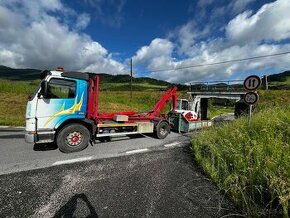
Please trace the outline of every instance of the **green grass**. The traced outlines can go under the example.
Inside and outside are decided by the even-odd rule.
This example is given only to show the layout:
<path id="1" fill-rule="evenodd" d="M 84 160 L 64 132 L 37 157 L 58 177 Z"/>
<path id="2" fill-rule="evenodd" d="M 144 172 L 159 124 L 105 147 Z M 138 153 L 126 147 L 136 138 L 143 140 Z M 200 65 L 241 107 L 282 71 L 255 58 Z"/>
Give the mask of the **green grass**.
<path id="1" fill-rule="evenodd" d="M 17 126 L 23 126 L 25 123 L 25 113 L 27 100 L 28 96 L 32 94 L 36 89 L 38 85 L 39 81 L 23 82 L 17 81 L 4 80 L 0 80 L 0 103 L 1 101 L 0 108 L 0 125 Z"/>
<path id="2" fill-rule="evenodd" d="M 289 216 L 290 184 L 290 91 L 259 91 L 261 98 L 260 102 L 249 126 L 247 117 L 240 119 L 226 125 L 209 129 L 202 132 L 192 140 L 192 145 L 196 160 L 215 182 L 222 189 L 246 212 L 248 216 L 257 217 L 269 216 L 270 217 Z"/>
<path id="3" fill-rule="evenodd" d="M 99 109 L 101 113 L 107 113 L 119 111 L 129 111 L 146 112 L 151 111 L 153 107 L 156 102 L 160 97 L 164 91 L 159 91 L 167 88 L 164 86 L 146 84 L 148 83 L 135 84 L 135 86 L 139 88 L 134 88 L 132 101 L 130 98 L 130 91 L 114 91 L 112 90 L 119 90 L 123 88 L 127 90 L 129 86 L 126 84 L 116 84 L 116 87 L 114 89 L 114 84 L 110 83 L 102 84 L 102 89 L 100 93 L 100 107 Z M 14 81 L 4 80 L 0 80 L 0 125 L 17 126 L 21 126 L 25 125 L 25 113 L 27 101 L 28 96 L 34 93 L 40 81 L 39 80 L 27 82 Z M 170 106 L 167 106 L 163 112 L 168 111 Z M 112 87 L 109 89 L 103 90 L 104 87 Z M 144 90 L 142 91 L 135 91 L 137 90 Z"/>
<path id="4" fill-rule="evenodd" d="M 208 109 L 208 118 L 211 119 L 216 116 L 218 116 L 224 114 L 230 113 L 234 113 L 234 107 L 227 107 L 217 106 L 213 106 L 209 108 Z"/>
<path id="5" fill-rule="evenodd" d="M 27 95 L 20 94 L 4 93 L 0 93 L 0 103 L 1 101 L 0 108 L 0 125 L 17 126 L 23 126 L 25 123 L 25 114 L 27 98 Z"/>
<path id="6" fill-rule="evenodd" d="M 130 91 L 130 84 L 128 83 L 104 83 L 102 84 L 101 85 L 101 90 L 106 91 Z M 135 91 L 142 91 L 147 90 L 147 91 L 151 90 L 155 91 L 166 90 L 167 88 L 167 86 L 155 85 L 147 83 L 133 83 L 132 86 L 132 90 Z"/>

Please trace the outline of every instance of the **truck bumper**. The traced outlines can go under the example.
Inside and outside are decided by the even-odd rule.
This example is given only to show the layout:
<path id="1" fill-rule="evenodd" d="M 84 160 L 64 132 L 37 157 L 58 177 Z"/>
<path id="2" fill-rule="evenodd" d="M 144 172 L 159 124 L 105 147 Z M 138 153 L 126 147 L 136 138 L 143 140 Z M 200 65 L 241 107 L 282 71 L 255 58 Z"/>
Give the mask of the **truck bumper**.
<path id="1" fill-rule="evenodd" d="M 25 141 L 28 143 L 49 143 L 54 142 L 55 135 L 55 131 L 47 131 L 43 132 L 40 132 L 36 133 L 30 132 L 26 132 L 25 137 Z"/>
<path id="2" fill-rule="evenodd" d="M 28 143 L 35 143 L 36 141 L 36 134 L 27 132 L 25 134 L 25 141 Z"/>

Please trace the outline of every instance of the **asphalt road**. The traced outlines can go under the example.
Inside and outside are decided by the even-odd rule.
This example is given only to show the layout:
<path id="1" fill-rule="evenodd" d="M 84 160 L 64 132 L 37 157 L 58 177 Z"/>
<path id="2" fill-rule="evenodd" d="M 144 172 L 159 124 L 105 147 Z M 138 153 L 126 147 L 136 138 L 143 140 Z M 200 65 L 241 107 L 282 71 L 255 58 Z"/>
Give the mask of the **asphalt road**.
<path id="1" fill-rule="evenodd" d="M 241 217 L 240 213 L 234 206 L 195 165 L 191 150 L 187 147 L 175 148 L 151 151 L 149 152 L 99 160 L 95 160 L 28 171 L 0 176 L 0 217 L 204 217 Z"/>
<path id="2" fill-rule="evenodd" d="M 34 146 L 24 142 L 24 134 L 22 130 L 14 129 L 0 129 L 0 217 L 238 217 L 242 216 L 232 203 L 226 197 L 195 165 L 190 146 L 190 136 L 172 133 L 164 140 L 155 139 L 149 136 L 138 135 L 131 138 L 127 137 L 115 138 L 110 142 L 103 143 L 99 142 L 78 153 L 66 154 L 62 153 L 52 144 Z"/>
<path id="3" fill-rule="evenodd" d="M 164 145 L 169 147 L 174 146 L 181 146 L 190 142 L 188 136 L 172 133 L 164 140 L 156 139 L 149 136 L 139 135 L 131 136 L 131 138 L 124 136 L 126 137 L 113 138 L 111 142 L 98 142 L 97 144 L 89 145 L 85 150 L 76 153 L 66 154 L 61 152 L 52 144 L 42 144 L 38 145 L 28 144 L 24 141 L 24 134 L 23 130 L 17 129 L 8 129 L 2 128 L 0 131 L 0 175 L 10 173 L 26 170 L 36 169 L 50 166 L 79 161 L 98 159 L 121 156 L 134 153 L 137 149 L 137 152 L 146 152 L 149 150 L 165 149 Z"/>

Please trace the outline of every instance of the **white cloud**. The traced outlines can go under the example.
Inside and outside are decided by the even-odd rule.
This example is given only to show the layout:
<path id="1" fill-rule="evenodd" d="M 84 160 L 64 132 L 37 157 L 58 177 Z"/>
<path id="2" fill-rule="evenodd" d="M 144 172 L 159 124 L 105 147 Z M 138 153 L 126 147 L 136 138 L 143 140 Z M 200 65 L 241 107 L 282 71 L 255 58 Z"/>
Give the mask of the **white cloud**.
<path id="1" fill-rule="evenodd" d="M 281 43 L 280 39 L 290 39 L 289 25 L 290 15 L 289 0 L 278 0 L 278 1 L 264 5 L 255 13 L 247 11 L 238 15 L 225 27 L 226 33 L 225 37 L 222 36 L 203 39 L 202 36 L 208 34 L 209 28 L 201 31 L 195 27 L 194 22 L 189 22 L 169 34 L 169 39 L 154 39 L 149 46 L 145 46 L 138 50 L 136 54 L 140 63 L 145 60 L 148 71 L 154 71 L 149 75 L 155 78 L 177 83 L 184 83 L 194 81 L 206 81 L 236 79 L 243 79 L 248 75 L 254 73 L 261 76 L 265 73 L 270 73 L 277 72 L 289 69 L 289 55 L 279 56 L 218 65 L 199 67 L 185 68 L 191 66 L 214 63 L 232 60 L 290 51 L 290 43 L 286 42 Z M 253 1 L 249 0 L 243 4 L 237 0 L 231 7 L 233 9 L 235 4 L 237 9 L 241 10 Z M 165 44 L 171 45 L 169 50 L 165 46 L 160 48 L 160 44 L 156 43 L 156 40 Z M 175 69 L 178 68 L 184 68 L 179 70 L 158 71 L 154 72 L 155 69 Z M 177 57 L 184 57 L 178 61 Z M 158 52 L 155 51 L 159 47 Z M 204 3 L 211 3 L 209 1 Z"/>
<path id="2" fill-rule="evenodd" d="M 197 4 L 199 7 L 206 7 L 210 5 L 215 1 L 213 0 L 199 0 Z"/>
<path id="3" fill-rule="evenodd" d="M 236 79 L 244 78 L 252 72 L 261 75 L 265 72 L 275 69 L 284 70 L 289 69 L 289 57 L 285 56 L 278 56 L 274 58 L 257 59 L 253 61 L 236 62 L 234 63 L 192 68 L 170 71 L 152 72 L 150 76 L 155 78 L 177 83 L 188 83 L 194 81 L 203 81 L 226 80 L 235 78 Z M 170 66 L 175 66 L 175 68 L 179 68 L 209 63 L 213 63 L 244 58 L 252 56 L 259 56 L 267 54 L 271 54 L 290 50 L 290 44 L 280 45 L 260 45 L 253 47 L 253 45 L 249 45 L 239 46 L 235 45 L 218 50 L 211 50 L 211 46 L 210 43 L 205 46 L 200 46 L 199 55 L 181 61 L 177 61 L 173 58 L 167 57 L 170 61 L 165 65 Z M 161 65 L 158 69 L 164 69 Z"/>
<path id="4" fill-rule="evenodd" d="M 112 55 L 103 47 L 99 43 L 94 41 L 87 35 L 79 32 L 79 30 L 85 28 L 88 24 L 91 18 L 86 14 L 77 17 L 75 12 L 71 11 L 61 4 L 60 0 L 44 0 L 38 1 L 34 0 L 30 1 L 13 0 L 8 2 L 0 0 L 0 64 L 13 67 L 25 67 L 42 69 L 46 68 L 53 69 L 57 66 L 63 66 L 68 70 L 88 70 L 101 73 L 125 73 L 125 67 L 123 64 L 113 60 Z M 75 24 L 67 23 L 60 16 L 67 12 L 71 17 L 70 19 L 76 20 Z M 56 11 L 59 16 L 55 15 L 51 15 L 50 11 Z"/>
<path id="5" fill-rule="evenodd" d="M 252 11 L 247 11 L 239 15 L 231 21 L 229 23 L 226 29 L 227 36 L 232 42 L 241 44 L 245 44 L 251 42 L 259 42 L 263 40 L 271 41 L 272 40 L 277 41 L 289 38 L 290 36 L 290 0 L 278 0 L 272 3 L 266 4 L 258 10 L 254 15 Z"/>
<path id="6" fill-rule="evenodd" d="M 178 50 L 179 54 L 186 54 L 191 53 L 189 49 L 187 48 L 191 48 L 195 43 L 195 39 L 196 39 L 198 35 L 199 34 L 195 32 L 193 22 L 188 22 L 188 23 L 184 25 L 179 29 L 177 37 L 180 45 Z"/>
<path id="7" fill-rule="evenodd" d="M 80 30 L 85 29 L 88 25 L 90 21 L 90 16 L 88 14 L 84 13 L 82 14 L 80 14 L 77 18 L 76 24 L 76 28 Z"/>
<path id="8" fill-rule="evenodd" d="M 60 0 L 33 0 L 29 1 L 13 0 L 8 1 L 0 0 L 0 64 L 12 67 L 46 68 L 53 69 L 60 64 L 69 70 L 75 70 L 90 71 L 102 73 L 124 73 L 128 72 L 126 65 L 114 59 L 112 54 L 100 44 L 81 32 L 90 22 L 91 17 L 87 14 L 78 15 L 76 12 L 62 4 Z M 167 38 L 154 38 L 150 44 L 142 47 L 137 51 L 133 58 L 135 66 L 150 71 L 158 69 L 170 69 L 250 57 L 281 52 L 290 50 L 290 43 L 286 42 L 290 39 L 290 0 L 279 0 L 262 6 L 257 12 L 246 11 L 238 15 L 225 26 L 225 35 L 214 36 L 210 24 L 205 24 L 203 29 L 199 29 L 195 21 L 190 21 L 172 31 Z M 256 59 L 252 61 L 202 67 L 185 68 L 181 70 L 152 72 L 149 76 L 173 82 L 181 83 L 200 80 L 216 80 L 238 78 L 244 78 L 247 74 L 254 73 L 260 74 L 275 69 L 281 71 L 289 68 L 289 56 L 277 56 L 274 58 Z M 243 10 L 252 0 L 241 1 L 237 0 L 227 7 L 238 10 Z M 120 0 L 115 10 L 121 13 L 125 0 Z M 84 0 L 88 2 L 104 4 L 105 0 Z M 213 4 L 212 0 L 205 0 L 201 5 Z M 225 8 L 216 13 L 221 15 Z M 116 0 L 112 0 L 105 4 L 116 2 Z M 286 41 L 281 43 L 281 39 Z"/>
<path id="9" fill-rule="evenodd" d="M 136 54 L 133 58 L 135 64 L 138 65 L 147 65 L 148 69 L 155 69 L 159 67 L 166 68 L 171 67 L 170 62 L 171 56 L 173 49 L 173 43 L 166 39 L 155 38 L 152 42 L 151 42 L 149 46 L 144 46 L 139 49 L 136 53 Z"/>
<path id="10" fill-rule="evenodd" d="M 232 0 L 231 6 L 234 12 L 238 12 L 238 13 L 244 10 L 247 6 L 257 0 L 234 0 L 233 2 Z"/>

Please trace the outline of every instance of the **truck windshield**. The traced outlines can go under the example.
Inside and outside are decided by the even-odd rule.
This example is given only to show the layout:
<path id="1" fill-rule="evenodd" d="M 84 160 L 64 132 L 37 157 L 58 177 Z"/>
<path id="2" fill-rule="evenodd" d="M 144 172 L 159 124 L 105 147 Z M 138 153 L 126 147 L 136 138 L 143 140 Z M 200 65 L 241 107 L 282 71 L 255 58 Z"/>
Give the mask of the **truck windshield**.
<path id="1" fill-rule="evenodd" d="M 48 94 L 47 98 L 74 98 L 76 94 L 76 85 L 75 81 L 63 79 L 54 78 L 50 80 L 48 86 Z"/>

